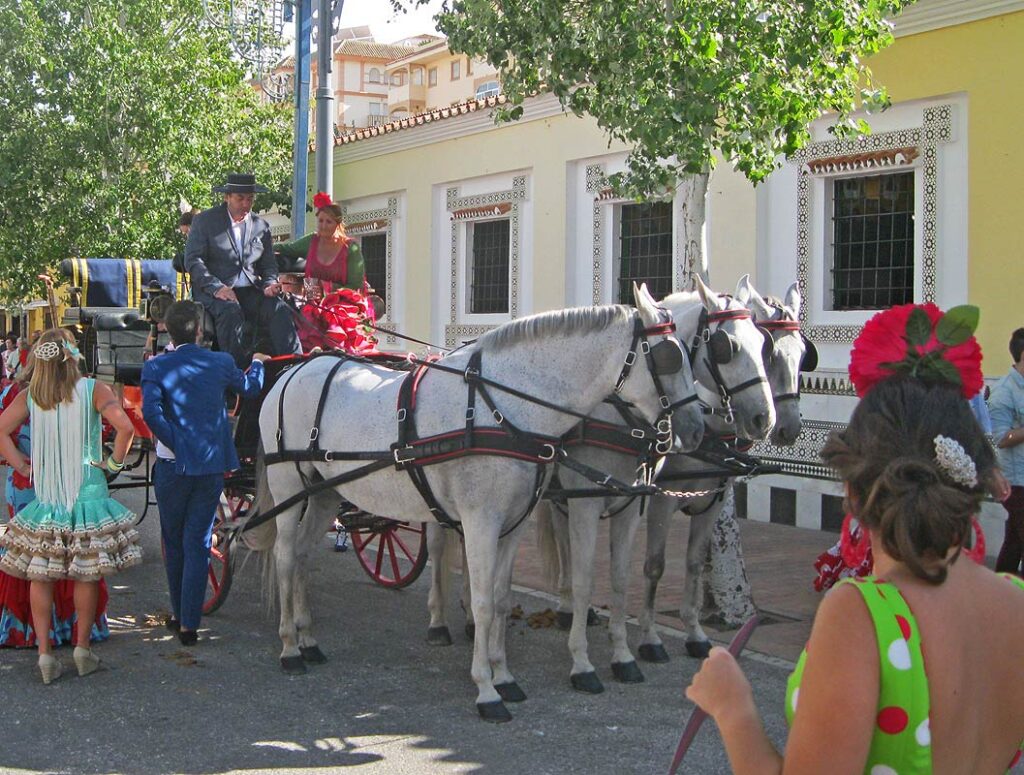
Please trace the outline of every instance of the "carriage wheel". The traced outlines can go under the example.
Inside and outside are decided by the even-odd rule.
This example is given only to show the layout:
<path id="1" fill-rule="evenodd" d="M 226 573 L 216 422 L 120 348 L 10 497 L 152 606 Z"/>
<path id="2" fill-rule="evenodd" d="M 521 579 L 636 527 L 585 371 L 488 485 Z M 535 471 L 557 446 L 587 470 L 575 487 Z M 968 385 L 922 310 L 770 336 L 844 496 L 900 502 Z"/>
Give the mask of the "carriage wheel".
<path id="1" fill-rule="evenodd" d="M 224 492 L 218 505 L 213 532 L 213 545 L 210 551 L 210 561 L 207 587 L 203 607 L 203 615 L 213 613 L 224 603 L 232 583 L 232 558 L 230 542 L 228 540 L 228 527 L 237 520 L 243 518 L 254 497 L 250 494 L 239 494 Z"/>
<path id="2" fill-rule="evenodd" d="M 408 523 L 395 521 L 384 526 L 367 529 L 351 528 L 350 535 L 359 561 L 366 573 L 380 586 L 397 589 L 406 587 L 417 579 L 425 566 L 427 559 L 426 531 L 424 523 Z"/>

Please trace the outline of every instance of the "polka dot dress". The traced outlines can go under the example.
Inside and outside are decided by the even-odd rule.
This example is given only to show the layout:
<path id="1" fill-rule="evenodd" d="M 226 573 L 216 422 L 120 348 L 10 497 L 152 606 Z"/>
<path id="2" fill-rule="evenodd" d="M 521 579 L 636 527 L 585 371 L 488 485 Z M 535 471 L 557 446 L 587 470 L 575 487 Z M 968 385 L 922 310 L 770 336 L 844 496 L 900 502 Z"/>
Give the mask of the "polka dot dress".
<path id="1" fill-rule="evenodd" d="M 903 597 L 895 586 L 869 576 L 858 579 L 847 579 L 839 583 L 854 584 L 863 596 L 874 624 L 879 647 L 881 687 L 875 727 L 864 775 L 929 775 L 932 771 L 931 737 L 929 723 L 930 698 L 917 625 Z M 787 720 L 791 725 L 798 705 L 799 691 L 807 655 L 806 649 L 800 657 L 795 670 L 789 678 L 785 708 Z M 1008 577 L 1023 588 L 1024 582 L 1014 577 Z"/>

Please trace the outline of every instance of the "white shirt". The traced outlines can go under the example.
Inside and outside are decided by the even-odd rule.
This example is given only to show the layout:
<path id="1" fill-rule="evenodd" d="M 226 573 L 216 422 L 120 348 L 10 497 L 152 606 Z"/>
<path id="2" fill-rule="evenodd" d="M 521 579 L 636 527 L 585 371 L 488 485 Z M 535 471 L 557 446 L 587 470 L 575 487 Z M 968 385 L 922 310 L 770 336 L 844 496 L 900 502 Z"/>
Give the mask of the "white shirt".
<path id="1" fill-rule="evenodd" d="M 250 231 L 251 220 L 251 212 L 246 214 L 240 221 L 235 221 L 229 211 L 229 218 L 231 225 L 231 237 L 241 259 L 244 255 L 244 249 L 245 241 Z M 241 271 L 233 286 L 235 288 L 251 286 L 252 284 L 245 271 Z"/>

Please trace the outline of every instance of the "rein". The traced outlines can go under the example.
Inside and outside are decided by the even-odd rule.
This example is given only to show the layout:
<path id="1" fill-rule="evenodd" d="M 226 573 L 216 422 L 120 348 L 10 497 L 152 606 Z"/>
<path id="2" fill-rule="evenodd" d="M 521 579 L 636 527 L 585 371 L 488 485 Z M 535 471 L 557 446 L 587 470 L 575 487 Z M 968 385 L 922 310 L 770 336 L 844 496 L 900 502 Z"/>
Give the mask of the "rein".
<path id="1" fill-rule="evenodd" d="M 776 331 L 787 332 L 800 332 L 801 328 L 799 322 L 795 320 L 777 319 L 756 322 L 757 327 L 767 331 L 775 342 L 772 332 Z M 797 381 L 797 390 L 792 392 L 779 394 L 774 396 L 774 400 L 776 403 L 787 400 L 798 401 L 800 397 L 799 388 L 799 375 Z"/>
<path id="2" fill-rule="evenodd" d="M 753 320 L 753 314 L 748 308 L 722 310 L 713 312 L 702 309 L 697 331 L 687 352 L 692 368 L 697 361 L 700 348 L 708 350 L 713 336 L 717 334 L 721 325 L 726 322 L 748 319 Z M 766 379 L 760 376 L 751 379 L 734 386 L 728 386 L 715 356 L 704 355 L 703 362 L 714 380 L 719 392 L 721 407 L 705 407 L 705 414 L 722 416 L 727 424 L 734 424 L 735 418 L 731 404 L 733 396 L 747 389 L 765 383 Z M 717 324 L 716 331 L 712 332 L 711 324 Z"/>

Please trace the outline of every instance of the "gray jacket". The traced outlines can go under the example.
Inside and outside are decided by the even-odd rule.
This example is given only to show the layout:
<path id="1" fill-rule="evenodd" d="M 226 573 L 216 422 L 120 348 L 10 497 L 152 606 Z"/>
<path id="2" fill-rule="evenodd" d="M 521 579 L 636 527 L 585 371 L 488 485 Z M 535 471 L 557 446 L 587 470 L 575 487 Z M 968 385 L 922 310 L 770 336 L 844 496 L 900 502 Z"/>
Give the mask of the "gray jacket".
<path id="1" fill-rule="evenodd" d="M 211 295 L 221 288 L 233 286 L 243 270 L 255 287 L 263 289 L 278 280 L 278 271 L 269 223 L 255 215 L 250 215 L 245 242 L 240 253 L 231 236 L 230 218 L 225 203 L 195 215 L 185 247 L 184 267 L 190 275 L 193 287 Z"/>

